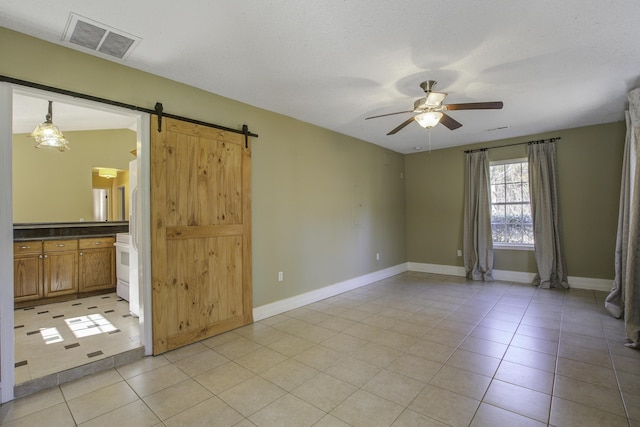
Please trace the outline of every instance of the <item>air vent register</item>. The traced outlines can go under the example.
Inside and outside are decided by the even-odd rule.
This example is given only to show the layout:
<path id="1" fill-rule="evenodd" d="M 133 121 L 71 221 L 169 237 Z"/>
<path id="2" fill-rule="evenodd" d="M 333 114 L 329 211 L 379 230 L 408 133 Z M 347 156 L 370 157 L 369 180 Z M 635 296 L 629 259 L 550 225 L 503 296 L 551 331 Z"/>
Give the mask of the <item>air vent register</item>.
<path id="1" fill-rule="evenodd" d="M 124 60 L 140 41 L 140 38 L 73 13 L 71 13 L 62 39 L 67 42 L 83 48 L 109 56 Z"/>

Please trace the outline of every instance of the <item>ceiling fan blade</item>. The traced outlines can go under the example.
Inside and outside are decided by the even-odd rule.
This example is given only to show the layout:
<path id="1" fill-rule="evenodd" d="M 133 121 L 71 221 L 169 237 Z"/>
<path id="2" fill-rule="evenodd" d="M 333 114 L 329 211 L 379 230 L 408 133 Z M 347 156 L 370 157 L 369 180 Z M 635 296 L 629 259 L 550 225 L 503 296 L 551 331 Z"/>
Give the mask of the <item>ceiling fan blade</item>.
<path id="1" fill-rule="evenodd" d="M 444 106 L 444 110 L 452 111 L 455 110 L 467 110 L 490 109 L 503 109 L 503 102 L 499 101 L 494 102 L 483 102 L 469 103 L 449 104 Z"/>
<path id="2" fill-rule="evenodd" d="M 386 135 L 392 135 L 396 133 L 401 130 L 415 120 L 415 116 L 412 116 L 412 117 L 408 119 L 392 130 Z"/>
<path id="3" fill-rule="evenodd" d="M 413 112 L 413 110 L 409 110 L 407 111 L 402 111 L 398 112 L 390 113 L 379 115 L 368 117 L 365 118 L 365 120 L 383 117 L 400 114 L 409 113 Z"/>
<path id="4" fill-rule="evenodd" d="M 450 116 L 448 115 L 443 113 L 443 114 L 439 122 L 440 123 L 447 127 L 448 129 L 453 130 L 460 128 L 463 125 L 457 121 Z"/>

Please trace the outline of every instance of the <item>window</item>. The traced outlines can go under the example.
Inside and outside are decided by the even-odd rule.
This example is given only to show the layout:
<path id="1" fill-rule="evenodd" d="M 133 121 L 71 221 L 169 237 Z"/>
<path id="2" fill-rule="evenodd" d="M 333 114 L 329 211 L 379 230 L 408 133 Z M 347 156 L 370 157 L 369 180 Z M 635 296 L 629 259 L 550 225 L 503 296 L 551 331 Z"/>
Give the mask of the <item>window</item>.
<path id="1" fill-rule="evenodd" d="M 491 201 L 491 221 L 493 241 L 496 246 L 524 247 L 529 248 L 533 246 L 534 241 L 529 192 L 528 162 L 524 159 L 501 162 L 492 162 L 490 166 Z"/>

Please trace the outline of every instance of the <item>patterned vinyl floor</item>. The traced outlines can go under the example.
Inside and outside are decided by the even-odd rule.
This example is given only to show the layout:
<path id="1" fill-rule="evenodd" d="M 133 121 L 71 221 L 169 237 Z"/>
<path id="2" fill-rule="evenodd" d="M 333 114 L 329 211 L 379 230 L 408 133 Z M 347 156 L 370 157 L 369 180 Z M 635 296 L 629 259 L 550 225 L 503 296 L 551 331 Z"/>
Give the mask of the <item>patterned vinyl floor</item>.
<path id="1" fill-rule="evenodd" d="M 130 314 L 128 302 L 120 298 L 114 293 L 65 302 L 18 309 L 14 311 L 15 346 L 15 383 L 18 384 L 82 365 L 139 347 L 139 330 L 138 319 Z"/>

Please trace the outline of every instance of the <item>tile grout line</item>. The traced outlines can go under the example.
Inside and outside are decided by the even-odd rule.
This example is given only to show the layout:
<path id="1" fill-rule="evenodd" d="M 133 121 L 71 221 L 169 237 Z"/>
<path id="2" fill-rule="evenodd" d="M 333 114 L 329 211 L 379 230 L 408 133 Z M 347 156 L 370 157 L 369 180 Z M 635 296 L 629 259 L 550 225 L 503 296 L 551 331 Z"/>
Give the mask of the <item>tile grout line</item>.
<path id="1" fill-rule="evenodd" d="M 460 347 L 464 342 L 479 325 L 495 307 L 498 303 L 504 296 L 512 286 L 510 283 L 509 287 L 496 301 L 482 318 L 479 322 L 475 323 L 474 328 L 466 335 L 465 340 L 462 341 L 443 363 L 442 367 L 438 370 L 434 376 L 446 365 L 446 363 Z M 504 353 L 499 364 L 492 376 L 487 387 L 474 412 L 474 413 L 469 422 L 471 424 L 476 416 L 480 407 L 482 404 L 488 390 L 495 377 L 495 373 L 496 373 L 503 359 Z M 466 300 L 466 301 L 470 301 L 471 297 Z M 513 339 L 513 335 L 510 341 L 510 343 Z M 474 296 L 478 294 L 477 291 Z M 443 319 L 441 320 L 446 320 L 446 317 Z"/>
<path id="2" fill-rule="evenodd" d="M 79 300 L 73 300 L 56 303 L 47 304 L 39 307 L 40 313 L 45 312 L 53 314 L 64 311 L 65 315 L 80 316 L 85 315 L 85 306 L 96 306 L 101 315 L 103 307 L 116 305 L 121 300 L 112 298 L 110 294 L 108 298 L 97 296 L 90 297 Z M 48 375 L 58 374 L 65 371 L 86 365 L 88 361 L 85 359 L 78 365 L 70 367 L 66 365 L 60 367 L 59 371 Z M 47 376 L 33 376 L 38 374 L 29 373 L 29 378 L 24 382 L 36 381 Z M 20 314 L 34 310 L 38 307 L 25 307 L 14 312 Z M 27 323 L 33 323 L 40 320 L 36 317 L 30 318 Z M 131 350 L 130 346 L 128 345 L 129 341 L 124 341 L 126 349 L 124 352 Z M 53 319 L 47 320 L 57 320 L 55 315 Z M 118 348 L 121 344 L 116 345 Z M 36 312 L 34 311 L 33 316 Z"/>
<path id="3" fill-rule="evenodd" d="M 476 416 L 493 382 L 498 371 L 504 360 L 504 357 L 515 337 L 517 332 L 522 324 L 522 320 L 526 314 L 529 308 L 534 297 L 538 290 L 535 290 L 531 296 L 514 332 L 513 333 L 505 351 L 500 360 L 500 362 L 494 373 L 488 386 L 480 400 L 480 404 L 476 410 L 472 418 L 472 422 Z M 518 413 L 504 408 L 499 408 L 512 413 L 536 421 L 538 421 L 534 419 Z M 514 286 L 512 281 L 510 289 Z M 495 406 L 488 403 L 485 403 L 486 405 Z M 547 418 L 547 426 L 548 424 L 549 418 Z M 499 299 L 494 306 L 498 304 Z M 502 299 L 503 295 L 500 299 Z"/>
<path id="4" fill-rule="evenodd" d="M 393 422 L 397 421 L 404 411 L 409 409 L 409 407 L 416 399 L 423 390 L 429 385 L 431 380 L 437 375 L 451 358 L 455 351 L 460 350 L 463 344 L 480 325 L 481 322 L 488 317 L 500 302 L 500 301 L 509 296 L 509 291 L 515 289 L 515 285 L 510 282 L 505 291 L 491 304 L 491 308 L 487 310 L 480 320 L 469 323 L 471 330 L 465 334 L 463 339 L 454 347 L 454 349 L 443 362 L 437 362 L 441 365 L 421 389 L 413 400 L 407 404 L 398 404 L 382 396 L 377 395 L 375 392 L 369 392 L 380 398 L 393 403 L 402 407 L 400 414 L 395 419 Z M 560 320 L 560 324 L 558 332 L 558 338 L 556 346 L 555 365 L 554 363 L 553 379 L 551 389 L 550 403 L 547 422 L 547 425 L 551 426 L 551 410 L 553 402 L 556 385 L 556 381 L 558 373 L 560 353 L 560 348 L 563 336 L 571 333 L 570 330 L 564 331 L 563 328 L 564 324 L 569 321 L 569 315 L 579 306 L 568 303 L 572 302 L 575 303 L 576 301 L 568 299 L 566 293 L 565 294 L 559 295 L 562 299 Z M 523 321 L 529 311 L 533 306 L 534 302 L 542 304 L 546 302 L 542 300 L 536 300 L 536 295 L 542 295 L 546 290 L 542 291 L 538 289 L 535 289 L 532 295 L 529 295 L 528 302 L 520 319 L 517 323 L 517 326 L 515 330 L 512 334 L 508 344 L 507 343 L 505 353 L 502 354 L 500 361 L 490 380 L 490 382 L 482 397 L 478 406 L 475 410 L 470 422 L 474 420 L 478 413 L 478 411 L 487 394 L 489 388 L 492 381 L 496 380 L 496 376 L 499 369 L 504 360 L 506 352 L 514 341 L 516 335 L 523 325 Z M 453 315 L 462 308 L 467 306 L 463 303 L 456 303 L 456 308 L 448 311 L 445 317 L 442 318 L 433 324 L 429 324 L 428 329 L 419 336 L 416 337 L 391 330 L 392 329 L 385 329 L 395 333 L 412 337 L 414 339 L 414 343 L 422 339 L 426 336 L 439 325 L 444 325 L 449 317 Z M 617 382 L 618 392 L 620 393 L 627 417 L 627 424 L 631 424 L 627 409 L 622 392 L 618 374 L 613 361 L 612 345 L 607 338 L 607 334 L 605 334 L 605 339 L 607 342 L 607 348 L 610 362 L 614 368 L 615 377 Z M 279 386 L 263 376 L 259 372 L 252 371 L 254 377 L 257 376 L 285 391 L 285 394 L 272 402 L 258 409 L 249 416 L 251 416 L 265 408 L 284 396 L 290 395 L 297 398 L 298 397 L 292 392 L 295 388 L 290 391 Z M 133 389 L 129 383 L 118 370 L 114 367 L 111 369 L 116 369 L 120 378 L 133 390 L 138 400 L 141 400 L 150 411 L 159 418 L 157 415 L 138 393 Z M 180 371 L 185 373 L 189 377 L 180 383 L 191 379 L 208 390 L 206 386 L 195 379 L 195 375 L 192 376 L 176 365 L 176 362 L 169 360 L 167 362 L 177 367 Z M 322 418 L 331 413 L 331 411 L 339 406 L 339 405 L 328 411 L 318 408 L 315 404 L 308 402 L 304 399 L 298 398 L 299 399 L 319 410 L 324 414 Z M 343 402 L 355 393 L 361 390 L 365 392 L 364 388 L 375 376 L 366 381 L 364 385 L 356 387 L 355 391 L 342 401 Z M 72 416 L 73 416 L 69 407 L 69 402 L 63 392 L 61 386 L 57 386 L 62 394 L 68 409 Z M 474 294 L 466 298 L 463 302 L 471 301 L 482 292 L 477 290 Z M 299 362 L 318 370 L 319 373 L 324 373 L 340 381 L 344 381 L 339 378 L 326 373 L 326 372 L 316 368 L 303 362 Z M 403 346 L 403 350 L 399 354 L 403 355 L 412 354 L 408 352 L 408 346 Z M 604 321 L 602 316 L 599 317 L 601 330 L 604 334 Z M 297 320 L 296 321 L 304 322 L 306 321 L 295 316 L 287 317 L 286 315 L 287 319 Z M 522 414 L 501 408 L 508 412 L 531 419 L 533 419 Z M 318 343 L 314 341 L 309 341 L 316 346 L 321 346 L 328 338 Z M 253 339 L 247 337 L 243 334 L 236 333 L 238 338 L 244 338 L 253 341 Z M 296 360 L 294 355 L 290 356 L 283 354 L 287 359 L 285 360 Z M 296 337 L 298 336 L 288 332 L 281 331 L 288 336 Z M 332 330 L 337 334 L 344 333 L 344 328 L 339 331 Z M 203 351 L 211 350 L 217 352 L 214 348 L 204 345 L 208 349 Z M 380 371 L 384 371 L 388 367 L 380 367 L 376 366 Z M 361 320 L 354 323 L 358 324 L 368 325 Z M 259 348 L 270 348 L 267 346 L 254 341 L 262 347 Z M 266 324 L 263 326 L 278 330 L 278 329 Z M 225 356 L 230 362 L 237 363 L 234 359 L 230 359 Z M 466 321 L 460 322 L 450 318 L 449 321 L 455 321 L 461 323 L 466 323 Z M 318 323 L 306 322 L 315 326 L 318 326 Z M 219 398 L 217 394 L 210 391 L 213 396 Z M 244 420 L 249 420 L 249 418 L 241 414 Z M 534 326 L 542 329 L 549 329 L 542 326 Z M 513 297 L 520 297 L 517 293 L 513 293 Z M 496 342 L 489 339 L 478 338 L 487 341 Z M 339 352 L 349 357 L 351 353 L 345 353 Z M 591 291 L 590 295 L 595 297 L 595 292 Z M 367 338 L 366 343 L 372 343 L 374 342 L 368 339 Z M 406 375 L 398 373 L 398 375 L 410 378 Z M 161 420 L 161 425 L 166 425 L 165 421 Z M 575 402 L 576 404 L 583 405 L 581 402 Z M 367 312 L 370 316 L 376 314 Z M 476 351 L 468 350 L 464 350 L 474 353 Z M 338 315 L 331 315 L 337 317 L 342 317 Z M 395 319 L 399 321 L 403 321 L 403 319 Z M 537 338 L 546 340 L 547 340 L 546 336 L 545 338 Z M 531 312 L 531 315 L 535 315 L 536 313 Z M 525 324 L 529 327 L 534 325 Z M 378 344 L 381 346 L 386 347 L 386 345 Z M 465 314 L 465 312 L 461 312 L 458 314 Z M 523 386 L 522 387 L 529 389 L 529 387 Z M 151 372 L 159 368 L 154 368 Z M 116 411 L 113 409 L 108 412 Z M 182 413 L 189 409 L 179 412 Z M 485 353 L 476 353 L 480 355 Z M 428 415 L 420 414 L 426 417 Z M 390 317 L 391 320 L 396 318 Z M 508 304 L 508 300 L 504 302 Z M 473 313 L 469 313 L 470 317 Z M 451 392 L 454 393 L 461 394 L 457 392 Z M 335 302 L 340 303 L 340 300 Z M 179 415 L 175 414 L 172 417 Z M 440 387 L 433 385 L 433 387 Z M 131 401 L 127 404 L 133 403 Z M 504 312 L 507 313 L 508 309 Z M 523 293 L 522 296 L 526 296 Z M 421 310 L 425 308 L 425 305 Z M 533 335 L 532 338 L 536 338 Z M 466 396 L 465 394 L 460 396 Z M 431 419 L 435 418 L 429 417 Z M 490 357 L 492 356 L 486 355 Z M 529 350 L 532 351 L 536 350 Z"/>
<path id="5" fill-rule="evenodd" d="M 599 324 L 602 332 L 603 338 L 607 346 L 607 352 L 613 373 L 616 380 L 617 390 L 622 403 L 625 414 L 626 421 L 629 427 L 632 427 L 630 418 L 621 387 L 618 374 L 613 359 L 610 345 L 606 334 L 604 331 L 604 326 L 602 322 L 602 318 L 599 318 Z M 559 333 L 558 347 L 552 393 L 555 393 L 556 378 L 559 374 L 557 373 L 560 355 L 560 347 L 562 339 L 563 329 L 565 318 L 565 306 L 563 300 L 563 307 L 561 321 L 561 327 Z M 585 407 L 584 403 L 561 397 L 552 394 L 552 404 L 553 402 L 553 398 L 566 400 Z M 622 417 L 621 416 L 610 411 L 599 409 L 600 410 L 618 417 Z M 585 381 L 582 379 L 573 378 L 577 381 L 587 382 L 589 384 L 598 386 L 598 384 Z M 594 291 L 589 291 L 594 298 L 595 305 L 597 305 L 597 299 Z M 578 333 L 573 334 L 584 335 Z M 588 362 L 582 362 L 588 364 Z"/>
<path id="6" fill-rule="evenodd" d="M 460 347 L 460 346 L 464 340 L 458 344 L 447 358 L 441 364 L 440 368 L 438 368 L 434 374 L 429 380 L 425 382 L 425 384 L 412 400 L 406 405 L 404 407 L 400 414 L 395 418 L 393 422 L 396 422 L 405 410 L 408 410 L 411 405 L 428 385 L 431 385 L 430 382 L 441 370 L 446 364 L 446 363 L 452 356 Z M 415 339 L 421 339 L 427 335 L 432 330 L 441 323 L 449 316 L 462 306 L 460 303 L 455 310 L 451 310 L 448 314 L 437 322 L 419 337 Z M 408 355 L 406 354 L 413 355 L 407 352 L 407 350 L 403 350 L 400 355 Z M 469 337 L 471 332 L 470 332 L 465 335 L 465 339 Z M 476 323 L 473 329 L 477 328 L 478 323 Z M 439 422 L 441 421 L 430 417 L 427 418 L 433 419 Z M 377 396 L 379 397 L 389 401 L 389 400 L 381 396 Z M 464 301 L 468 301 L 472 298 L 470 297 Z M 433 385 L 431 386 L 435 387 L 440 388 L 440 387 Z M 493 308 L 497 302 L 492 305 Z M 486 313 L 483 317 L 483 319 L 486 317 Z M 477 292 L 473 295 L 477 295 Z M 464 323 L 463 321 L 459 323 Z M 439 361 L 435 363 L 440 363 Z M 406 375 L 400 374 L 404 376 Z M 359 388 L 362 389 L 362 387 Z M 431 340 L 426 340 L 429 341 Z M 429 360 L 431 359 L 426 359 Z M 391 402 L 394 403 L 396 402 Z M 475 417 L 475 412 L 474 415 Z"/>
<path id="7" fill-rule="evenodd" d="M 461 349 L 460 347 L 468 337 L 470 337 L 472 332 L 477 328 L 484 319 L 486 319 L 489 314 L 508 293 L 512 288 L 514 286 L 513 282 L 508 282 L 509 286 L 500 296 L 487 312 L 482 318 L 481 320 L 474 324 L 474 328 L 467 334 L 465 338 L 455 349 L 443 363 L 442 367 L 438 370 L 434 376 L 445 366 L 447 361 L 452 357 L 455 352 L 460 349 L 464 351 L 468 351 L 477 354 L 483 354 L 481 353 L 476 353 L 472 351 L 468 350 Z M 490 378 L 489 384 L 482 397 L 479 401 L 479 404 L 474 413 L 470 421 L 471 423 L 477 414 L 480 407 L 484 401 L 484 399 L 492 382 L 496 379 L 495 376 L 499 368 L 504 360 L 504 353 L 500 359 L 498 366 L 493 374 Z M 522 319 L 526 313 L 526 308 L 525 311 L 521 317 L 519 323 L 518 321 L 518 326 L 512 334 L 512 337 L 507 345 L 507 349 L 505 349 L 505 354 L 508 349 L 516 334 L 518 329 L 521 324 Z M 504 408 L 499 408 L 511 413 L 531 419 L 533 419 L 523 415 Z M 527 310 L 530 305 L 533 298 L 534 294 L 530 297 L 527 306 Z M 446 319 L 446 317 L 437 322 L 440 323 Z M 466 301 L 468 301 L 473 297 L 469 297 Z M 466 370 L 467 369 L 462 368 L 457 369 Z M 474 295 L 478 295 L 477 291 Z M 486 341 L 494 342 L 490 340 L 486 340 Z M 487 403 L 484 403 L 488 405 L 493 406 Z M 435 386 L 433 386 L 439 388 L 441 387 Z M 493 329 L 492 327 L 488 329 Z M 484 355 L 490 357 L 492 356 Z M 468 371 L 474 373 L 476 372 Z M 443 389 L 447 391 L 449 390 Z M 481 374 L 475 373 L 481 375 Z"/>
<path id="8" fill-rule="evenodd" d="M 607 334 L 604 330 L 604 326 L 601 319 L 600 322 L 607 347 L 607 351 L 609 355 L 609 359 L 611 364 L 618 389 L 623 407 L 627 420 L 629 427 L 632 427 L 632 422 L 631 417 L 628 410 L 626 401 L 622 389 L 619 378 L 618 372 L 616 368 L 610 343 Z"/>
<path id="9" fill-rule="evenodd" d="M 628 409 L 624 394 L 621 386 L 617 369 L 614 360 L 610 342 L 608 335 L 605 331 L 604 325 L 602 319 L 600 319 L 600 324 L 607 347 L 607 351 L 609 355 L 609 359 L 611 363 L 613 370 L 616 382 L 620 396 L 627 420 L 628 426 L 632 427 L 632 421 Z M 595 299 L 595 292 L 594 297 Z M 597 297 L 596 300 L 597 303 Z"/>
<path id="10" fill-rule="evenodd" d="M 550 404 L 548 414 L 548 418 L 547 425 L 552 427 L 551 420 L 552 410 L 554 402 L 554 398 L 560 398 L 555 396 L 556 381 L 558 374 L 558 369 L 560 354 L 560 347 L 562 339 L 563 329 L 563 325 L 565 314 L 565 299 L 563 294 L 562 309 L 558 334 L 558 342 L 556 348 L 556 354 L 554 368 L 553 378 L 552 383 Z"/>
<path id="11" fill-rule="evenodd" d="M 429 381 L 427 381 L 420 391 L 417 394 L 407 406 L 406 404 L 403 411 L 395 418 L 394 423 L 400 417 L 405 410 L 409 409 L 409 407 L 426 387 L 430 385 L 430 381 L 438 375 L 438 374 L 446 364 L 448 360 L 452 357 L 455 351 L 459 350 L 468 351 L 468 350 L 461 349 L 460 347 L 465 340 L 471 336 L 471 334 L 488 315 L 491 311 L 508 292 L 513 286 L 513 283 L 510 283 L 508 288 L 501 294 L 500 298 L 493 303 L 491 307 L 479 321 L 472 324 L 473 329 L 465 335 L 465 339 L 463 340 L 455 347 L 453 352 L 442 362 L 442 366 L 436 371 Z M 458 304 L 457 308 L 450 311 L 445 317 L 441 319 L 437 322 L 423 334 L 416 339 L 420 339 L 426 336 L 431 330 L 435 328 L 444 321 L 452 314 L 465 304 Z M 488 386 L 483 396 L 479 401 L 479 405 L 474 412 L 474 414 L 471 419 L 472 420 L 474 419 L 480 406 L 482 403 L 487 391 L 489 387 Z M 500 363 L 499 363 L 498 367 L 491 378 L 490 384 L 495 378 L 495 374 L 497 370 L 502 362 L 504 357 L 504 353 L 500 359 Z M 465 302 L 470 300 L 480 292 L 475 292 L 473 296 L 466 298 Z M 439 388 L 446 391 L 450 391 L 439 387 L 436 385 L 431 385 L 434 387 Z M 411 354 L 404 350 L 403 350 L 401 354 Z M 482 354 L 480 353 L 476 353 L 470 350 L 469 352 L 477 354 Z M 530 298 L 529 303 L 527 307 L 529 306 L 532 298 Z M 381 396 L 377 396 L 387 400 L 389 400 Z M 516 328 L 513 334 L 515 337 Z M 513 335 L 510 341 L 510 343 L 513 339 Z M 465 369 L 458 368 L 458 369 L 465 370 Z M 468 396 L 461 395 L 461 396 L 468 397 Z M 466 323 L 464 322 L 458 322 L 461 323 Z M 523 313 L 522 317 L 525 315 Z M 491 341 L 490 339 L 486 341 Z M 507 349 L 508 347 L 510 345 L 507 345 Z M 491 357 L 490 355 L 486 357 Z M 477 375 L 482 375 L 481 373 Z M 521 415 L 520 413 L 516 415 Z M 434 418 L 428 417 L 432 419 Z M 520 325 L 520 323 L 517 324 Z M 359 388 L 362 389 L 362 387 Z M 525 312 L 526 314 L 526 309 Z M 426 340 L 429 341 L 431 340 Z M 431 359 L 426 359 L 429 360 Z M 439 363 L 441 362 L 436 362 Z M 455 393 L 458 394 L 460 393 Z M 394 403 L 396 402 L 391 402 Z M 511 412 L 513 411 L 508 411 Z M 438 421 L 440 420 L 435 420 Z"/>

